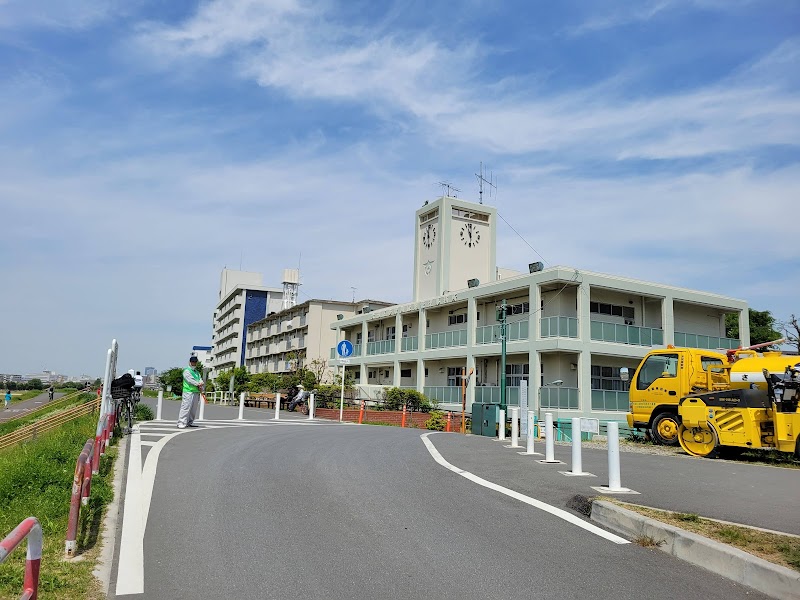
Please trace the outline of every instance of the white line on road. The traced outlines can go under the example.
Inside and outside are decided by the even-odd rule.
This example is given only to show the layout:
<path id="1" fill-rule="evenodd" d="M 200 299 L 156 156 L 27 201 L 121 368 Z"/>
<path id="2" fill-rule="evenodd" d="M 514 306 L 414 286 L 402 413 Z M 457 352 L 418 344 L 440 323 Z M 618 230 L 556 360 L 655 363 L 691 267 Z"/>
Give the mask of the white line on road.
<path id="1" fill-rule="evenodd" d="M 536 499 L 491 482 L 459 468 L 446 461 L 427 437 L 435 432 L 429 432 L 420 436 L 429 452 L 436 462 L 455 473 L 486 488 L 491 489 L 539 509 L 579 527 L 587 531 L 617 544 L 627 544 L 631 542 L 614 534 L 608 532 L 571 514 L 566 511 Z"/>

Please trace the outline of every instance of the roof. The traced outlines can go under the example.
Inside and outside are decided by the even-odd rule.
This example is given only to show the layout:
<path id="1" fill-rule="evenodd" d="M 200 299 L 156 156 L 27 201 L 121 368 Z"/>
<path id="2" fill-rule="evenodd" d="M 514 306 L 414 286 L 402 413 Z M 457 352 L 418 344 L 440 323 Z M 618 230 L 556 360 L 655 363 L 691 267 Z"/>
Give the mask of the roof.
<path id="1" fill-rule="evenodd" d="M 248 325 L 248 328 L 273 320 L 278 320 L 282 317 L 300 308 L 307 307 L 314 303 L 319 304 L 335 304 L 350 307 L 355 309 L 366 304 L 382 308 L 396 305 L 396 303 L 370 299 L 359 300 L 355 302 L 330 299 L 320 299 L 314 298 L 305 301 L 292 307 L 276 312 L 270 314 L 263 318 Z"/>

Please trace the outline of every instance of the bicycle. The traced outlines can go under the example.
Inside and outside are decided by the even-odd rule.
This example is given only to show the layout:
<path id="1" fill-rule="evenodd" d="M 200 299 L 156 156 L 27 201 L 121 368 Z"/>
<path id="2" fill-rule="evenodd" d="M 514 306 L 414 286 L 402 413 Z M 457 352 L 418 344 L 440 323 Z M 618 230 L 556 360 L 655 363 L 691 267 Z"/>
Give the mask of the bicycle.
<path id="1" fill-rule="evenodd" d="M 115 401 L 116 421 L 120 425 L 124 420 L 127 421 L 127 428 L 126 432 L 130 433 L 132 429 L 135 411 L 135 405 L 134 396 L 139 394 L 130 388 L 112 387 L 111 394 Z"/>

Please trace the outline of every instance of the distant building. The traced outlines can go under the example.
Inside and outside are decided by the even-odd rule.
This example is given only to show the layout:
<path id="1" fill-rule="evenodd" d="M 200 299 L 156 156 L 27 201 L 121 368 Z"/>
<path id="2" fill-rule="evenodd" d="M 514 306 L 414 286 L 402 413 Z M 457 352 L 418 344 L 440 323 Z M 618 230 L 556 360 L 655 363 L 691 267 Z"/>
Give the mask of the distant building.
<path id="1" fill-rule="evenodd" d="M 263 275 L 259 273 L 223 269 L 221 275 L 218 301 L 213 314 L 212 327 L 212 365 L 211 379 L 219 373 L 245 364 L 245 354 L 247 330 L 248 325 L 262 319 L 270 313 L 283 310 L 284 288 L 263 286 Z"/>
<path id="2" fill-rule="evenodd" d="M 145 377 L 157 375 L 158 371 L 153 367 L 146 367 L 144 371 L 144 375 Z"/>
<path id="3" fill-rule="evenodd" d="M 191 356 L 197 356 L 198 359 L 203 368 L 212 369 L 214 357 L 212 353 L 212 346 L 200 346 L 196 345 L 192 347 Z"/>

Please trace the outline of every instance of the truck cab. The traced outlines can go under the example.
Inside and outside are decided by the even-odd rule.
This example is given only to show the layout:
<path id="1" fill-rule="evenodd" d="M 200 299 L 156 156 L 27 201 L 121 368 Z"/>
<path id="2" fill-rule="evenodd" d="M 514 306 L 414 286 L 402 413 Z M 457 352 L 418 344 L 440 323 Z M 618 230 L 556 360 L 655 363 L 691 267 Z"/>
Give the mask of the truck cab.
<path id="1" fill-rule="evenodd" d="M 678 431 L 680 424 L 678 405 L 681 398 L 693 393 L 723 389 L 728 386 L 730 366 L 725 355 L 710 350 L 668 347 L 649 352 L 638 367 L 631 379 L 629 394 L 631 411 L 627 416 L 628 425 L 633 428 L 648 430 L 653 440 L 664 445 L 676 445 L 678 441 Z M 621 373 L 623 380 L 627 374 Z"/>

